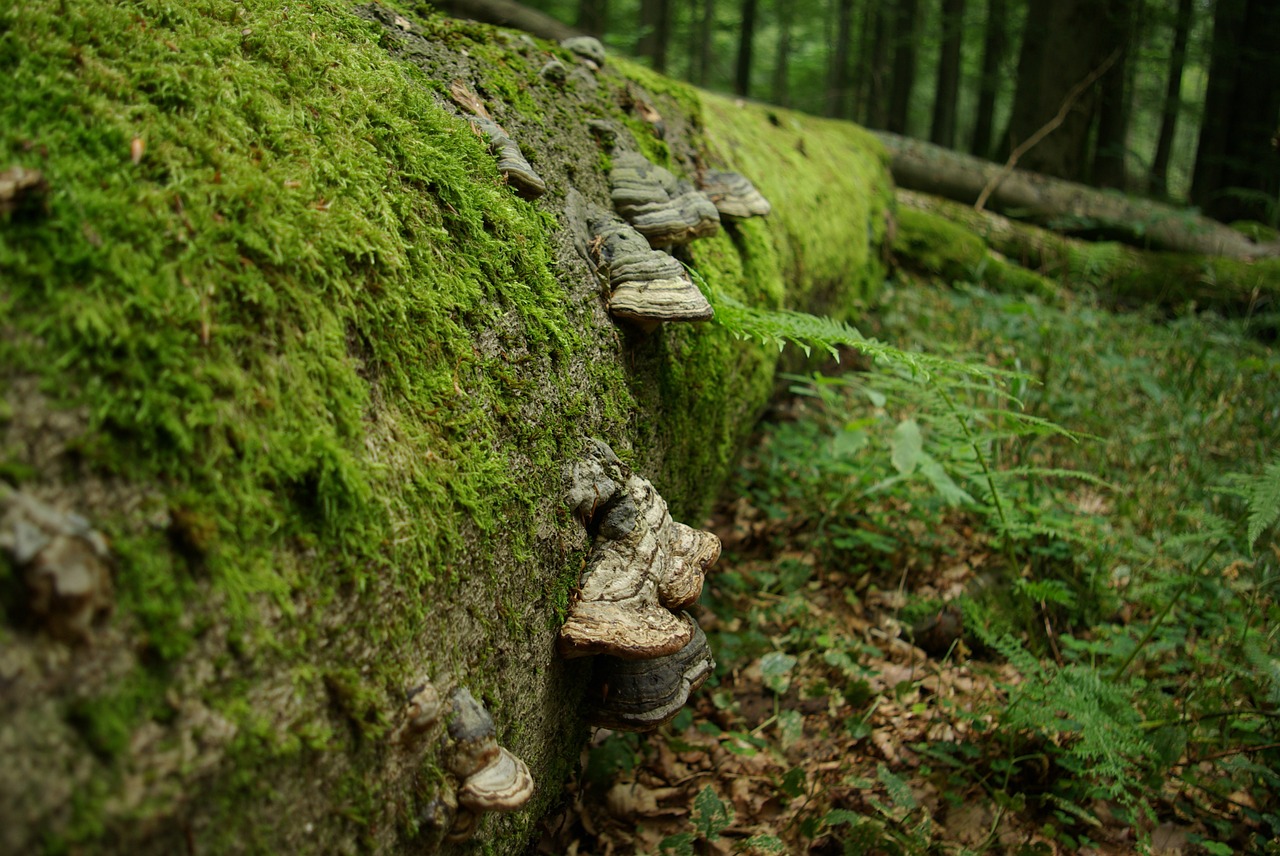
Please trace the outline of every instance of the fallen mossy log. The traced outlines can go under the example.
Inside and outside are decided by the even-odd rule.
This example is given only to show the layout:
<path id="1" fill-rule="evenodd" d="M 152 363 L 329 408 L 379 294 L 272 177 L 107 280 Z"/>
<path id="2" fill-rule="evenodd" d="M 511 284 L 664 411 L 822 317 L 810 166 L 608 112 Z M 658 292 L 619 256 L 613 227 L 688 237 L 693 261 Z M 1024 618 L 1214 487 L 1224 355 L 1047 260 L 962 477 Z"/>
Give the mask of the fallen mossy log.
<path id="1" fill-rule="evenodd" d="M 990 209 L 1060 231 L 1082 230 L 1101 231 L 1135 245 L 1160 250 L 1247 259 L 1280 256 L 1280 242 L 1256 243 L 1236 230 L 1191 211 L 1015 169 L 1001 177 L 985 203 Z M 940 196 L 970 205 L 1002 174 L 1002 166 L 931 144 L 877 131 L 876 136 L 891 153 L 891 172 L 899 187 Z"/>
<path id="2" fill-rule="evenodd" d="M 1091 288 L 1110 301 L 1123 305 L 1149 304 L 1164 309 L 1208 309 L 1232 316 L 1251 315 L 1271 306 L 1280 294 L 1280 259 L 1271 258 L 1248 261 L 1209 255 L 1143 251 L 1115 242 L 1093 243 L 1068 238 L 988 212 L 980 212 L 950 200 L 901 189 L 896 194 L 899 207 L 894 250 L 901 263 L 955 279 L 968 278 L 980 281 L 997 290 L 1008 290 L 1019 281 L 1003 270 L 1008 267 L 1071 288 Z M 975 244 L 1002 265 L 983 271 L 978 265 L 985 259 L 975 248 Z M 1037 284 L 1031 290 L 1043 294 L 1043 287 Z"/>

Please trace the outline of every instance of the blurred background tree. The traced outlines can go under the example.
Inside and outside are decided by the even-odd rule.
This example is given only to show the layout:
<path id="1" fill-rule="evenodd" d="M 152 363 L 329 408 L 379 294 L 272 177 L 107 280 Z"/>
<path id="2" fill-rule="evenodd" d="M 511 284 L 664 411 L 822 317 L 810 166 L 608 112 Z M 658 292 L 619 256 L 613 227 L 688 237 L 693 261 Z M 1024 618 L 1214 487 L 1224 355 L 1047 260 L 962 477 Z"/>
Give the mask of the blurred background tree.
<path id="1" fill-rule="evenodd" d="M 1280 4 L 1272 0 L 859 0 L 702 0 L 682 4 L 665 0 L 533 0 L 526 5 L 561 23 L 602 38 L 610 49 L 635 57 L 657 70 L 715 90 L 925 139 L 954 150 L 1001 159 L 1068 106 L 1061 125 L 1021 158 L 1018 166 L 1062 178 L 1194 204 L 1218 219 L 1276 223 L 1280 185 L 1280 155 L 1271 144 L 1280 124 Z M 461 15 L 484 2 L 443 3 Z"/>

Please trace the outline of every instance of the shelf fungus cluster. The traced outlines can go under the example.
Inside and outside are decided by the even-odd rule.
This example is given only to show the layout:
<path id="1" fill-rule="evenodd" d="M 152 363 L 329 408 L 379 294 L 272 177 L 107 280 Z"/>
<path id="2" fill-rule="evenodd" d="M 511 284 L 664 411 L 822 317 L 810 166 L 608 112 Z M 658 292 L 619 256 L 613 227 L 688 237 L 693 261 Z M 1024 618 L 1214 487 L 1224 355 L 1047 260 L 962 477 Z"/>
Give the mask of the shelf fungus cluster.
<path id="1" fill-rule="evenodd" d="M 705 574 L 719 556 L 720 542 L 713 534 L 672 521 L 664 500 L 648 481 L 634 474 L 602 441 L 591 440 L 585 457 L 570 467 L 569 503 L 596 539 L 581 583 L 558 639 L 559 652 L 567 658 L 595 655 L 587 718 L 592 724 L 619 730 L 641 731 L 653 729 L 670 720 L 710 674 L 715 664 L 705 636 L 686 610 L 700 595 Z"/>
<path id="2" fill-rule="evenodd" d="M 652 249 L 644 237 L 627 224 L 613 217 L 594 220 L 591 227 L 594 240 L 592 245 L 597 266 L 608 278 L 610 295 L 607 304 L 610 315 L 627 320 L 649 333 L 663 322 L 684 321 L 705 321 L 713 318 L 713 309 L 680 262 L 666 253 Z"/>
<path id="3" fill-rule="evenodd" d="M 444 765 L 456 780 L 456 787 L 444 787 L 424 808 L 420 820 L 443 833 L 444 841 L 454 843 L 470 840 L 485 812 L 516 812 L 528 802 L 534 792 L 534 781 L 526 763 L 497 742 L 494 720 L 482 704 L 465 688 L 457 688 L 448 696 L 447 710 L 429 681 L 411 690 L 399 734 L 399 740 L 429 731 L 443 714 L 447 722 L 447 740 L 444 747 Z"/>
<path id="4" fill-rule="evenodd" d="M 27 494 L 0 483 L 0 545 L 20 571 L 29 595 L 29 609 L 54 638 L 70 642 L 88 642 L 96 621 L 111 611 L 113 604 L 109 549 L 106 539 L 79 514 L 62 512 Z"/>
<path id="5" fill-rule="evenodd" d="M 618 213 L 655 248 L 686 244 L 696 239 L 716 234 L 720 225 L 720 217 L 715 205 L 707 196 L 686 182 L 679 181 L 673 174 L 637 153 L 623 152 L 614 155 L 609 179 L 612 202 Z"/>

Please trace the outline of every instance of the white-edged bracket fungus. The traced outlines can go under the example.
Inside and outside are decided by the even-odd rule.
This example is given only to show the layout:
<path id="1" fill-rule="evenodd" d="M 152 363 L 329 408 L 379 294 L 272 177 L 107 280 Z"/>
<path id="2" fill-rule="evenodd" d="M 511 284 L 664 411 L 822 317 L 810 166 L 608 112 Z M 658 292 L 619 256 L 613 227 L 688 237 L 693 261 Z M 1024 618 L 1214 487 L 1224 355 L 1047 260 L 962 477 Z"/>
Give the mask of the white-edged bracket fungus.
<path id="1" fill-rule="evenodd" d="M 680 262 L 666 253 L 652 249 L 647 240 L 621 220 L 612 217 L 591 222 L 596 267 L 608 277 L 610 293 L 607 303 L 610 315 L 627 320 L 649 333 L 662 323 L 680 321 L 694 322 L 710 320 L 714 314 L 713 309 Z"/>
<path id="2" fill-rule="evenodd" d="M 767 217 L 771 212 L 771 205 L 746 177 L 737 172 L 709 170 L 701 175 L 699 182 L 701 190 L 714 204 L 722 218 L 738 220 L 754 217 Z"/>
<path id="3" fill-rule="evenodd" d="M 480 702 L 466 688 L 458 688 L 450 696 L 448 731 L 450 744 L 446 757 L 446 766 L 460 783 L 456 798 L 458 807 L 447 840 L 456 842 L 465 840 L 473 836 L 480 815 L 488 811 L 507 812 L 518 810 L 526 804 L 533 794 L 534 782 L 526 763 L 496 742 L 496 731 L 492 717 Z"/>
<path id="4" fill-rule="evenodd" d="M 590 440 L 586 456 L 572 465 L 568 471 L 570 504 L 595 538 L 587 566 L 558 638 L 558 650 L 566 659 L 602 653 L 626 660 L 650 659 L 675 654 L 688 645 L 695 635 L 696 623 L 676 611 L 691 605 L 700 594 L 705 573 L 719 556 L 720 544 L 715 535 L 673 522 L 665 502 L 648 481 L 634 474 L 603 441 Z"/>
<path id="5" fill-rule="evenodd" d="M 104 536 L 92 528 L 87 520 L 78 514 L 62 512 L 26 494 L 0 483 L 0 544 L 21 571 L 29 593 L 31 610 L 54 638 L 72 642 L 88 642 L 95 621 L 111 611 L 113 604 L 108 545 Z"/>
<path id="6" fill-rule="evenodd" d="M 682 618 L 693 626 L 693 634 L 688 644 L 673 654 L 649 660 L 625 660 L 610 656 L 597 656 L 587 696 L 590 704 L 586 719 L 591 725 L 626 731 L 649 731 L 671 720 L 685 704 L 690 694 L 701 686 L 716 666 L 704 633 L 686 612 Z"/>
<path id="7" fill-rule="evenodd" d="M 719 213 L 709 198 L 686 182 L 681 182 L 667 170 L 647 160 L 643 155 L 631 151 L 614 154 L 609 179 L 612 202 L 618 213 L 655 248 L 686 244 L 698 238 L 716 234 L 720 225 Z"/>

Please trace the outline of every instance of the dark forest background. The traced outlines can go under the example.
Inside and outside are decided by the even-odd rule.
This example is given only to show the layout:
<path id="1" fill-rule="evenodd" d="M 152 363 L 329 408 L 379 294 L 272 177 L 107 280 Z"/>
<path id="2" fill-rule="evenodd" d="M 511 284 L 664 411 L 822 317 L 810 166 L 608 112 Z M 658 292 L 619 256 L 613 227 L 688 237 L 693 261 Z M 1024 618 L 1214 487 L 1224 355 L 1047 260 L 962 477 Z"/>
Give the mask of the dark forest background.
<path id="1" fill-rule="evenodd" d="M 1270 0 L 913 0 L 771 0 L 539 0 L 526 4 L 661 71 L 704 87 L 930 141 L 951 149 L 1001 161 L 1062 112 L 1062 124 L 1018 158 L 1019 167 L 1062 178 L 1193 205 L 1223 221 L 1251 220 L 1276 225 L 1280 190 L 1280 4 Z"/>

